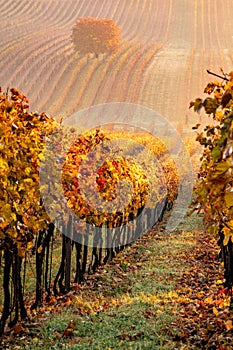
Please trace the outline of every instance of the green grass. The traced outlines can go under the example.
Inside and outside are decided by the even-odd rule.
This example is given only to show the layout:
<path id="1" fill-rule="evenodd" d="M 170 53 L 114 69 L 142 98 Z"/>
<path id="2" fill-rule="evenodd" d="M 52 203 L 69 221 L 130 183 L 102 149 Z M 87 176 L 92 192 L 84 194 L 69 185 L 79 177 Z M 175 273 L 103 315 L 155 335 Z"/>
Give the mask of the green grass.
<path id="1" fill-rule="evenodd" d="M 22 349 L 59 349 L 63 348 L 72 350 L 85 349 L 101 350 L 116 349 L 178 349 L 169 332 L 170 325 L 176 321 L 176 302 L 175 281 L 182 273 L 187 266 L 185 257 L 189 248 L 195 246 L 195 231 L 189 232 L 195 227 L 202 228 L 201 220 L 194 216 L 185 219 L 176 232 L 169 235 L 162 228 L 153 234 L 136 242 L 125 250 L 111 263 L 103 267 L 94 275 L 90 277 L 91 284 L 84 286 L 74 296 L 71 305 L 61 308 L 57 312 L 52 311 L 43 316 L 41 325 L 29 341 L 26 336 Z M 63 336 L 64 331 L 73 319 L 76 324 L 72 329 L 72 337 Z M 80 309 L 83 300 L 93 306 L 93 312 Z M 106 299 L 107 306 L 103 306 Z"/>
<path id="2" fill-rule="evenodd" d="M 44 329 L 43 333 L 44 339 L 39 342 L 41 345 L 37 346 L 33 346 L 33 349 L 39 349 L 43 346 L 44 349 L 60 349 L 62 342 L 69 349 L 140 349 L 147 349 L 164 348 L 165 339 L 160 331 L 164 326 L 173 320 L 167 309 L 156 314 L 157 309 L 153 311 L 150 304 L 142 302 L 138 302 L 130 305 L 119 307 L 117 311 L 109 311 L 89 317 L 76 318 L 77 325 L 74 331 L 74 337 L 75 344 L 67 345 L 67 341 L 61 339 L 57 341 L 54 335 L 54 331 L 62 333 L 64 329 L 74 315 L 68 311 L 51 319 Z M 148 313 L 154 317 L 148 320 L 145 316 Z M 172 349 L 172 343 L 168 341 L 167 348 Z M 29 346 L 24 349 L 30 348 Z"/>

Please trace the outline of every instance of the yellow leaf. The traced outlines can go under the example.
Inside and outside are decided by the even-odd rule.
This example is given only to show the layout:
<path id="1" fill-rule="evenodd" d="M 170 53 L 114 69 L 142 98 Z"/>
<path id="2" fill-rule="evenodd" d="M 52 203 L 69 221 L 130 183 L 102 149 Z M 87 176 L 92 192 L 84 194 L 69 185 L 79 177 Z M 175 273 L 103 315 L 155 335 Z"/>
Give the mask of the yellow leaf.
<path id="1" fill-rule="evenodd" d="M 25 170 L 26 175 L 30 175 L 31 171 L 31 168 L 30 167 L 26 167 Z"/>
<path id="2" fill-rule="evenodd" d="M 219 314 L 217 309 L 215 308 L 217 307 L 213 307 L 213 312 L 215 316 L 219 316 L 217 315 Z"/>
<path id="3" fill-rule="evenodd" d="M 232 237 L 233 233 L 233 230 L 231 230 L 227 227 L 224 227 L 222 231 L 223 231 L 224 235 L 224 239 L 223 244 L 224 246 L 228 244 L 230 237 Z"/>
<path id="4" fill-rule="evenodd" d="M 233 192 L 229 192 L 225 194 L 225 200 L 227 207 L 229 207 L 233 206 Z"/>
<path id="5" fill-rule="evenodd" d="M 39 255 L 42 251 L 43 247 L 41 245 L 37 250 L 37 251 Z"/>
<path id="6" fill-rule="evenodd" d="M 23 182 L 33 185 L 34 184 L 33 180 L 31 178 L 27 178 L 23 180 L 25 181 Z"/>
<path id="7" fill-rule="evenodd" d="M 13 211 L 11 214 L 13 220 L 16 221 L 16 217 L 17 218 L 15 213 Z"/>
<path id="8" fill-rule="evenodd" d="M 27 249 L 31 249 L 33 247 L 33 243 L 32 242 L 28 242 L 27 245 Z"/>
<path id="9" fill-rule="evenodd" d="M 217 280 L 216 284 L 219 285 L 223 284 L 223 281 L 221 280 Z"/>
<path id="10" fill-rule="evenodd" d="M 216 166 L 215 171 L 216 176 L 217 176 L 226 172 L 231 166 L 230 162 L 228 161 L 220 163 Z"/>
<path id="11" fill-rule="evenodd" d="M 4 159 L 0 158 L 0 170 L 6 170 L 8 168 L 8 164 Z"/>
<path id="12" fill-rule="evenodd" d="M 212 304 L 213 302 L 213 298 L 212 297 L 208 297 L 204 299 L 204 302 L 208 304 Z"/>

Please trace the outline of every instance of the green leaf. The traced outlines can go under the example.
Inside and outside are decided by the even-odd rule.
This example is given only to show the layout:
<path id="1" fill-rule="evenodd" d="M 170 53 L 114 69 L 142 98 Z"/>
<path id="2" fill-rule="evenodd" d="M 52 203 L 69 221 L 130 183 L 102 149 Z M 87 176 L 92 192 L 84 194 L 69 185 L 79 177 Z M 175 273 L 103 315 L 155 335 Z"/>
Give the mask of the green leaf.
<path id="1" fill-rule="evenodd" d="M 202 108 L 203 104 L 202 103 L 202 99 L 201 98 L 197 98 L 194 103 L 194 111 L 199 113 L 201 108 Z"/>
<path id="2" fill-rule="evenodd" d="M 214 147 L 212 151 L 212 155 L 213 161 L 219 160 L 221 156 L 222 152 L 220 147 L 216 146 L 217 147 Z"/>
<path id="3" fill-rule="evenodd" d="M 209 114 L 213 114 L 211 113 L 215 114 L 217 107 L 218 109 L 219 104 L 216 98 L 207 97 L 204 101 L 203 103 L 205 110 L 206 113 Z"/>

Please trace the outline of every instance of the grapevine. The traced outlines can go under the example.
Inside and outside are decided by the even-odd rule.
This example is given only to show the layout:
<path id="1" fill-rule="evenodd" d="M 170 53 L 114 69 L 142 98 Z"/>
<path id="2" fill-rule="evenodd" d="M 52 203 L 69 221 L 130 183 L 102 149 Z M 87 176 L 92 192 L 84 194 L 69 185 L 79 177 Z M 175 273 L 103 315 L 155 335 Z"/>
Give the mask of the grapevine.
<path id="1" fill-rule="evenodd" d="M 205 113 L 212 117 L 212 123 L 197 133 L 197 140 L 204 148 L 201 158 L 202 163 L 199 173 L 199 180 L 195 190 L 195 197 L 193 201 L 194 210 L 203 211 L 207 223 L 209 228 L 215 235 L 219 233 L 220 237 L 221 254 L 224 260 L 225 270 L 225 282 L 226 286 L 231 288 L 233 283 L 233 271 L 232 267 L 233 259 L 232 251 L 233 233 L 233 182 L 232 178 L 233 161 L 232 157 L 233 149 L 233 71 L 228 74 L 224 74 L 221 81 L 216 80 L 208 83 L 203 92 L 208 95 L 205 99 L 197 98 L 191 102 L 190 107 L 193 107 L 195 111 L 200 112 L 203 107 Z M 201 128 L 199 123 L 192 128 L 195 129 Z"/>

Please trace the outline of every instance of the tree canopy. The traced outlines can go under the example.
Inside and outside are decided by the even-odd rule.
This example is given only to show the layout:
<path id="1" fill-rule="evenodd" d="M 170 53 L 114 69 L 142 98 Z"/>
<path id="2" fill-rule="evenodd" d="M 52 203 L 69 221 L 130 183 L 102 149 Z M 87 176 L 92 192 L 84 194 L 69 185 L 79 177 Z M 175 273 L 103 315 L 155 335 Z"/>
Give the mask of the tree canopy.
<path id="1" fill-rule="evenodd" d="M 86 54 L 93 53 L 97 55 L 106 53 L 111 54 L 117 50 L 119 46 L 120 42 L 120 28 L 115 24 L 114 20 L 110 19 L 96 18 L 79 18 L 74 27 L 73 26 L 72 39 L 74 44 L 75 50 L 82 54 Z"/>

